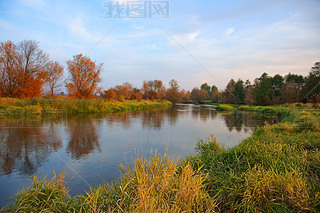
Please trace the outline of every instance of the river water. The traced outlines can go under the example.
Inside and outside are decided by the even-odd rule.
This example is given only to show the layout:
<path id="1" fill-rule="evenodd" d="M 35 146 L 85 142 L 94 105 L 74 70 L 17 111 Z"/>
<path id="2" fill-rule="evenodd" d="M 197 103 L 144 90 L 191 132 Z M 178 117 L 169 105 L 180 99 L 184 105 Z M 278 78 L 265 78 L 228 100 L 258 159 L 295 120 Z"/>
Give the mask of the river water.
<path id="1" fill-rule="evenodd" d="M 265 124 L 265 122 L 272 123 L 277 122 L 276 118 L 263 117 L 252 113 L 238 112 L 229 114 L 217 112 L 214 106 L 204 105 L 177 105 L 177 106 L 165 109 L 160 109 L 142 112 L 130 112 L 104 115 L 98 114 L 65 115 L 45 117 L 0 118 L 0 207 L 10 204 L 12 197 L 21 189 L 30 185 L 29 178 L 35 175 L 51 178 L 54 170 L 57 174 L 65 170 L 69 182 L 70 194 L 75 195 L 83 193 L 91 186 L 106 182 L 111 182 L 120 176 L 119 164 L 130 165 L 137 157 L 146 156 L 151 152 L 165 153 L 166 148 L 168 148 L 168 156 L 176 160 L 195 153 L 194 149 L 197 142 L 200 138 L 205 138 L 211 134 L 215 136 L 220 144 L 226 147 L 231 147 L 236 145 L 242 140 L 250 136 L 257 127 Z"/>

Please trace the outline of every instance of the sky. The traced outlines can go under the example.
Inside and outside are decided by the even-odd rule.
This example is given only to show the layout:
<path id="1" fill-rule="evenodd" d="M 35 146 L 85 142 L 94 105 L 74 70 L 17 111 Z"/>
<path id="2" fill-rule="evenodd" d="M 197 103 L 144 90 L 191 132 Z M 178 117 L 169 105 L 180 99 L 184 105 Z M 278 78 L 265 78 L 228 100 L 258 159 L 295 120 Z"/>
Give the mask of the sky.
<path id="1" fill-rule="evenodd" d="M 222 91 L 230 79 L 254 80 L 265 72 L 272 76 L 276 74 L 286 75 L 290 72 L 296 74 L 307 75 L 314 63 L 320 60 L 320 0 L 314 0 L 209 0 L 188 0 L 180 1 L 176 0 L 146 1 L 134 0 L 100 1 L 58 0 L 54 1 L 44 0 L 0 0 L 0 42 L 10 40 L 17 43 L 24 40 L 35 40 L 39 42 L 39 47 L 47 52 L 52 60 L 58 61 L 65 66 L 65 73 L 67 77 L 66 61 L 71 60 L 74 55 L 82 53 L 98 63 L 103 63 L 102 80 L 101 85 L 106 89 L 128 81 L 138 88 L 142 86 L 143 80 L 162 80 L 168 87 L 168 82 L 172 79 L 176 79 L 181 88 L 190 90 L 194 87 L 199 87 L 203 83 L 215 85 Z"/>

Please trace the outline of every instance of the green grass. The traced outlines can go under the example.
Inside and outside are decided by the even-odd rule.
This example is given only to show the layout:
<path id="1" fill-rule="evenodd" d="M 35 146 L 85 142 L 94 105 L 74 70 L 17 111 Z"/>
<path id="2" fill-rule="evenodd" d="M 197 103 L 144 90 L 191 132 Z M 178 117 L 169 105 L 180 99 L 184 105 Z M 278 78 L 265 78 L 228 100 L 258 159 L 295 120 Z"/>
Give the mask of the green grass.
<path id="1" fill-rule="evenodd" d="M 320 117 L 318 111 L 308 106 L 293 106 L 274 106 L 266 108 L 254 108 L 259 112 L 266 110 L 276 112 L 280 109 L 286 116 L 283 122 L 258 128 L 252 136 L 233 148 L 226 149 L 220 145 L 213 136 L 198 142 L 196 148 L 197 155 L 188 157 L 180 163 L 170 160 L 164 156 L 155 155 L 147 159 L 138 159 L 132 170 L 121 165 L 124 174 L 118 181 L 110 185 L 106 184 L 92 188 L 85 195 L 70 197 L 62 175 L 51 180 L 34 178 L 30 187 L 19 193 L 11 206 L 7 207 L 6 211 L 12 212 L 48 212 L 52 211 L 65 212 L 208 212 L 320 212 Z M 251 106 L 241 110 L 253 110 Z"/>
<path id="2" fill-rule="evenodd" d="M 319 114 L 316 110 L 312 111 L 296 110 L 287 115 L 287 121 L 272 126 L 268 125 L 260 128 L 249 138 L 243 141 L 237 146 L 230 149 L 226 149 L 220 146 L 213 137 L 199 141 L 196 148 L 197 154 L 188 158 L 186 162 L 190 162 L 194 169 L 208 175 L 206 182 L 206 188 L 209 194 L 214 197 L 221 211 L 261 212 L 293 212 L 308 211 L 315 212 L 320 210 L 320 134 Z"/>
<path id="3" fill-rule="evenodd" d="M 102 99 L 95 100 L 81 99 L 59 98 L 38 98 L 22 99 L 4 98 L 0 98 L 0 116 L 32 115 L 50 114 L 69 113 L 111 113 L 127 111 L 139 111 L 162 107 L 166 107 L 171 105 L 171 103 L 167 101 L 160 102 L 154 101 L 145 100 L 141 101 L 133 101 L 117 102 L 119 101 L 108 102 Z"/>
<path id="4" fill-rule="evenodd" d="M 232 106 L 225 104 L 219 104 L 217 108 L 217 111 L 224 112 L 231 112 L 237 109 Z"/>

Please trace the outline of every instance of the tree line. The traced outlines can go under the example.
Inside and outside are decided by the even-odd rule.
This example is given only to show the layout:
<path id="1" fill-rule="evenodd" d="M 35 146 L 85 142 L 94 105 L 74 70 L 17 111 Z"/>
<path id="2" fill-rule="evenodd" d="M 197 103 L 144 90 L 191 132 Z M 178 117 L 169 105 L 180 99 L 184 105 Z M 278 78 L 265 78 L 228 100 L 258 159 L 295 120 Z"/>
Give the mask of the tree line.
<path id="1" fill-rule="evenodd" d="M 235 81 L 231 78 L 224 91 L 219 91 L 215 85 L 211 86 L 206 83 L 202 84 L 199 88 L 195 88 L 190 92 L 180 88 L 177 81 L 173 79 L 169 82 L 169 88 L 166 88 L 161 80 L 152 80 L 144 81 L 141 88 L 137 88 L 128 82 L 105 90 L 98 85 L 101 81 L 100 76 L 103 64 L 93 61 L 87 56 L 80 54 L 74 55 L 72 60 L 66 62 L 67 65 L 68 77 L 64 80 L 64 66 L 56 61 L 50 60 L 48 54 L 39 48 L 38 42 L 31 40 L 26 40 L 15 44 L 11 41 L 1 42 L 0 49 L 0 97 L 27 98 L 41 96 L 45 94 L 52 96 L 56 95 L 65 86 L 68 96 L 78 98 L 95 98 L 99 96 L 111 101 L 115 100 L 119 101 L 148 99 L 153 100 L 161 100 L 166 99 L 174 103 L 192 100 L 198 102 L 206 100 L 214 102 L 232 103 L 239 104 L 263 105 L 287 103 L 294 102 L 320 102 L 320 62 L 316 62 L 306 77 L 289 73 L 289 74 L 283 77 L 278 74 L 272 77 L 265 73 L 251 84 L 249 80 L 245 81 L 241 80 Z"/>
<path id="2" fill-rule="evenodd" d="M 241 78 L 236 81 L 232 78 L 228 83 L 224 91 L 219 92 L 216 86 L 210 86 L 206 83 L 202 84 L 200 88 L 194 88 L 191 93 L 191 99 L 195 101 L 208 100 L 214 102 L 218 102 L 236 104 L 261 105 L 267 105 L 288 103 L 301 102 L 307 102 L 320 103 L 320 62 L 316 62 L 307 76 L 298 75 L 290 73 L 284 76 L 277 74 L 272 77 L 265 73 L 264 73 L 252 83 L 248 79 L 244 82 Z"/>

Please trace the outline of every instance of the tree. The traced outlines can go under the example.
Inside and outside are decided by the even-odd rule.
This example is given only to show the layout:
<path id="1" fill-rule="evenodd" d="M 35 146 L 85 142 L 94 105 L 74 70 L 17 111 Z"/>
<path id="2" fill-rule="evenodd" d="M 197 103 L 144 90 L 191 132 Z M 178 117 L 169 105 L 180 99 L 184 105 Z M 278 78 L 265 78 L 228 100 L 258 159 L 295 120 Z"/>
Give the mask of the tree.
<path id="1" fill-rule="evenodd" d="M 19 52 L 18 61 L 18 71 L 20 75 L 17 81 L 16 97 L 25 98 L 31 97 L 38 96 L 42 94 L 43 85 L 46 83 L 47 77 L 46 67 L 49 59 L 47 54 L 38 47 L 38 42 L 31 40 L 26 40 L 19 43 L 18 48 Z"/>
<path id="2" fill-rule="evenodd" d="M 66 86 L 68 91 L 69 96 L 80 98 L 92 98 L 95 94 L 99 92 L 100 88 L 99 89 L 98 84 L 101 80 L 100 75 L 102 68 L 102 64 L 97 64 L 88 57 L 81 54 L 73 56 L 73 60 L 67 61 L 68 70 L 69 72 L 69 76 L 66 82 Z"/>
<path id="3" fill-rule="evenodd" d="M 121 85 L 119 85 L 115 86 L 115 90 L 117 94 L 118 97 L 122 96 L 127 100 L 131 99 L 131 98 L 133 95 L 133 88 L 132 84 L 128 83 L 130 82 L 126 82 Z"/>
<path id="4" fill-rule="evenodd" d="M 0 96 L 9 97 L 14 97 L 16 88 L 17 88 L 17 79 L 19 76 L 18 69 L 17 65 L 18 65 L 17 57 L 18 59 L 18 54 L 16 45 L 12 42 L 10 41 L 6 41 L 8 42 L 1 42 L 0 49 Z"/>
<path id="5" fill-rule="evenodd" d="M 181 94 L 179 90 L 179 86 L 177 81 L 173 79 L 169 82 L 170 88 L 167 89 L 166 95 L 166 99 L 173 103 L 174 104 L 178 103 L 176 102 L 181 102 L 182 98 Z"/>
<path id="6" fill-rule="evenodd" d="M 191 93 L 189 92 L 191 91 L 185 91 L 183 88 L 180 92 L 180 97 L 181 95 L 182 100 L 186 102 L 186 101 L 190 100 Z"/>
<path id="7" fill-rule="evenodd" d="M 257 103 L 256 102 L 255 87 L 252 85 L 247 85 L 246 87 L 245 100 L 245 104 L 249 105 L 253 105 Z"/>
<path id="8" fill-rule="evenodd" d="M 244 83 L 240 78 L 236 83 L 235 87 L 234 88 L 233 94 L 236 100 L 234 100 L 238 103 L 242 103 L 240 104 L 244 103 L 245 97 L 245 92 Z"/>
<path id="9" fill-rule="evenodd" d="M 56 61 L 50 61 L 47 65 L 47 81 L 48 87 L 50 91 L 51 96 L 55 95 L 54 94 L 54 90 L 55 90 L 62 86 L 62 80 L 64 67 L 58 62 Z"/>
<path id="10" fill-rule="evenodd" d="M 156 99 L 161 100 L 165 97 L 166 93 L 166 89 L 163 84 L 161 80 L 156 80 L 152 81 L 145 81 L 143 82 L 143 86 L 141 89 L 142 92 L 144 96 L 144 98 L 153 100 Z"/>
<path id="11" fill-rule="evenodd" d="M 270 104 L 270 96 L 271 92 L 270 92 L 272 84 L 272 78 L 268 76 L 268 74 L 267 73 L 263 73 L 261 77 L 256 79 L 255 82 L 255 91 L 254 91 L 256 95 L 256 103 L 259 105 L 266 105 Z"/>
<path id="12" fill-rule="evenodd" d="M 0 84 L 1 88 L 1 94 L 4 96 L 9 97 L 26 98 L 41 95 L 44 83 L 46 83 L 47 78 L 46 65 L 47 67 L 48 58 L 47 54 L 40 50 L 36 41 L 29 40 L 25 40 L 16 45 L 9 41 L 1 43 L 0 52 L 0 64 L 1 72 L 0 70 L 1 80 Z"/>
<path id="13" fill-rule="evenodd" d="M 305 100 L 307 100 L 309 102 L 316 102 L 316 98 L 319 93 L 320 95 L 320 62 L 316 62 L 312 68 L 311 69 L 308 76 L 306 77 L 305 81 L 304 92 Z"/>
<path id="14" fill-rule="evenodd" d="M 303 76 L 289 73 L 289 74 L 284 77 L 284 84 L 282 88 L 281 95 L 282 101 L 283 103 L 287 103 L 300 102 L 302 99 L 302 92 L 303 88 L 304 80 Z"/>
<path id="15" fill-rule="evenodd" d="M 105 97 L 107 101 L 112 101 L 116 99 L 117 97 L 117 95 L 114 89 L 112 88 L 109 89 L 105 91 L 104 92 L 104 99 Z"/>
<path id="16" fill-rule="evenodd" d="M 271 103 L 274 104 L 280 104 L 281 102 L 280 98 L 284 83 L 284 79 L 281 75 L 277 74 L 272 78 L 271 93 L 270 92 L 271 97 Z"/>
<path id="17" fill-rule="evenodd" d="M 211 92 L 210 88 L 211 90 L 211 87 L 206 83 L 205 83 L 201 85 L 200 89 L 207 91 L 208 97 L 204 98 L 207 99 L 208 99 Z"/>
<path id="18" fill-rule="evenodd" d="M 193 88 L 193 90 L 191 92 L 191 99 L 195 101 L 200 102 L 203 100 L 205 100 L 208 95 L 207 91 L 202 89 L 197 88 Z"/>
<path id="19" fill-rule="evenodd" d="M 236 85 L 236 83 L 232 78 L 227 85 L 225 90 L 222 94 L 223 102 L 228 103 L 235 103 L 237 102 L 235 97 L 233 93 Z"/>
<path id="20" fill-rule="evenodd" d="M 214 102 L 218 102 L 219 94 L 218 89 L 214 84 L 211 88 L 210 97 L 211 101 Z"/>

